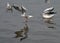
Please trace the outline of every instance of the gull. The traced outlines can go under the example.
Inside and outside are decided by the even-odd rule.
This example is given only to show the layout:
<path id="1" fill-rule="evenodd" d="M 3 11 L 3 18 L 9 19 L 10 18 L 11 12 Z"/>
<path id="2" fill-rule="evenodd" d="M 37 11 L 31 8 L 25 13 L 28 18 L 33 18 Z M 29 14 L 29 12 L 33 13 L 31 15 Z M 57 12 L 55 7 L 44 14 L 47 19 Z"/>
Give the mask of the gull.
<path id="1" fill-rule="evenodd" d="M 14 3 L 12 7 L 21 12 L 22 14 L 27 11 L 27 10 L 22 4 L 21 7 L 15 4 Z"/>
<path id="2" fill-rule="evenodd" d="M 26 13 L 25 13 L 20 16 L 24 17 L 26 22 L 27 22 L 28 19 L 34 16 L 30 15 L 26 15 Z"/>
<path id="3" fill-rule="evenodd" d="M 57 12 L 53 12 L 54 8 L 52 7 L 48 8 L 43 11 L 43 18 L 51 19 L 56 13 Z"/>
<path id="4" fill-rule="evenodd" d="M 12 7 L 9 3 L 8 1 L 7 3 L 7 10 L 12 10 Z"/>

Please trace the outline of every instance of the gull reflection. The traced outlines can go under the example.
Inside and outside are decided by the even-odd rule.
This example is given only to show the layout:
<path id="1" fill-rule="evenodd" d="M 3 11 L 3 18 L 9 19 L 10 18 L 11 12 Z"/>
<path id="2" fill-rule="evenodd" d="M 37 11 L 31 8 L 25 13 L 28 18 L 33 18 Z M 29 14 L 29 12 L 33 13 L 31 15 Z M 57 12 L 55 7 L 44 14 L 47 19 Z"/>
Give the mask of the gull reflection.
<path id="1" fill-rule="evenodd" d="M 45 23 L 51 24 L 55 24 L 53 22 L 53 19 L 43 19 Z"/>
<path id="2" fill-rule="evenodd" d="M 53 20 L 54 19 L 44 19 L 45 24 L 46 23 L 48 28 L 56 29 L 55 28 L 55 24 Z"/>
<path id="3" fill-rule="evenodd" d="M 29 28 L 27 24 L 25 24 L 25 25 L 20 31 L 16 31 L 15 34 L 16 34 L 15 38 L 20 38 L 20 41 L 22 41 L 22 40 L 27 38 L 28 37 L 27 32 L 28 34 L 28 30 Z"/>

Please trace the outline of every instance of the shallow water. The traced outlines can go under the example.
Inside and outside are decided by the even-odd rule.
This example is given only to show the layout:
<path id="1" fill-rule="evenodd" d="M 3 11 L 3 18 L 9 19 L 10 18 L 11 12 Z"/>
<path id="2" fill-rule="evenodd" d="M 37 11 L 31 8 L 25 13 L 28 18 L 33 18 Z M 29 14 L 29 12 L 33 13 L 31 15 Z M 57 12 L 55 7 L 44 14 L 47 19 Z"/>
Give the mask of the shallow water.
<path id="1" fill-rule="evenodd" d="M 60 0 L 51 0 L 51 3 L 44 3 L 44 0 L 0 0 L 0 43 L 60 43 Z M 29 29 L 29 31 L 27 35 L 28 37 L 25 39 L 21 41 L 20 42 L 20 37 L 18 38 L 13 38 L 16 36 L 15 32 L 19 31 L 23 28 L 25 24 L 24 19 L 25 18 L 21 17 L 21 13 L 18 11 L 14 9 L 13 8 L 13 12 L 7 12 L 6 9 L 6 3 L 9 2 L 10 2 L 11 6 L 14 2 L 15 3 L 19 5 L 22 3 L 28 10 L 27 13 L 29 13 L 35 17 L 31 18 L 30 17 L 28 24 L 27 22 Z M 51 7 L 52 6 L 56 9 L 54 10 L 58 12 L 57 13 L 54 17 L 53 20 L 54 18 L 53 23 L 45 23 L 43 19 L 42 18 L 42 14 L 43 10 L 47 8 L 47 7 Z"/>

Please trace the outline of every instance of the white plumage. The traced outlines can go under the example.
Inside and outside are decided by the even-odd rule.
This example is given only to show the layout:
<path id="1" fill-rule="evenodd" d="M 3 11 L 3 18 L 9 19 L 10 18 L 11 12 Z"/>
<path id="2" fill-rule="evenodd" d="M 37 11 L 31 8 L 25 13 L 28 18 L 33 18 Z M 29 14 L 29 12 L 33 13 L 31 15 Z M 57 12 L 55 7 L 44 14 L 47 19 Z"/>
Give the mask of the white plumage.
<path id="1" fill-rule="evenodd" d="M 48 13 L 54 10 L 54 7 L 49 7 L 51 8 L 48 8 L 43 11 L 44 13 Z"/>
<path id="2" fill-rule="evenodd" d="M 32 15 L 26 15 L 26 13 L 22 14 L 21 16 L 27 19 L 33 17 Z"/>
<path id="3" fill-rule="evenodd" d="M 56 13 L 57 12 L 53 12 L 54 8 L 55 7 L 52 7 L 48 8 L 43 11 L 43 16 L 42 14 L 43 18 L 49 19 L 53 17 Z"/>
<path id="4" fill-rule="evenodd" d="M 25 10 L 29 10 L 23 6 L 23 5 L 21 7 Z"/>
<path id="5" fill-rule="evenodd" d="M 7 8 L 8 10 L 12 10 L 12 6 L 8 3 L 10 2 L 7 2 Z"/>
<path id="6" fill-rule="evenodd" d="M 43 18 L 49 19 L 53 17 L 54 17 L 55 14 L 49 14 L 51 15 L 43 13 Z"/>

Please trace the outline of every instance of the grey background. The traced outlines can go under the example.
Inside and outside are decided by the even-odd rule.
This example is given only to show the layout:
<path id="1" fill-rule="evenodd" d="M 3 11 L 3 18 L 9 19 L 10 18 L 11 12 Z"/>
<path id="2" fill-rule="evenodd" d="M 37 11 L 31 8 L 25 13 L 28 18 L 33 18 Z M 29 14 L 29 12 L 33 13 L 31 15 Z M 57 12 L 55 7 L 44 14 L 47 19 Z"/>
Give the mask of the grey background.
<path id="1" fill-rule="evenodd" d="M 44 0 L 0 0 L 0 43 L 56 43 L 60 43 L 60 0 L 51 0 L 50 3 L 44 3 Z M 15 35 L 14 32 L 18 31 L 23 28 L 25 23 L 24 22 L 24 18 L 20 16 L 22 14 L 20 12 L 15 10 L 14 8 L 13 11 L 14 12 L 7 12 L 6 10 L 6 6 L 7 2 L 10 2 L 11 6 L 13 3 L 20 5 L 21 3 L 28 9 L 27 13 L 29 13 L 35 17 L 29 19 L 28 25 L 29 27 L 28 38 L 24 40 L 21 42 L 20 42 L 20 38 L 12 38 L 15 37 L 16 33 Z M 47 7 L 51 7 L 52 6 L 56 9 L 54 10 L 58 12 L 57 13 L 54 17 L 54 23 L 56 24 L 48 24 L 44 23 L 43 19 L 42 18 L 42 14 L 43 10 L 47 8 Z M 50 26 L 55 27 L 53 28 L 47 28 Z"/>

